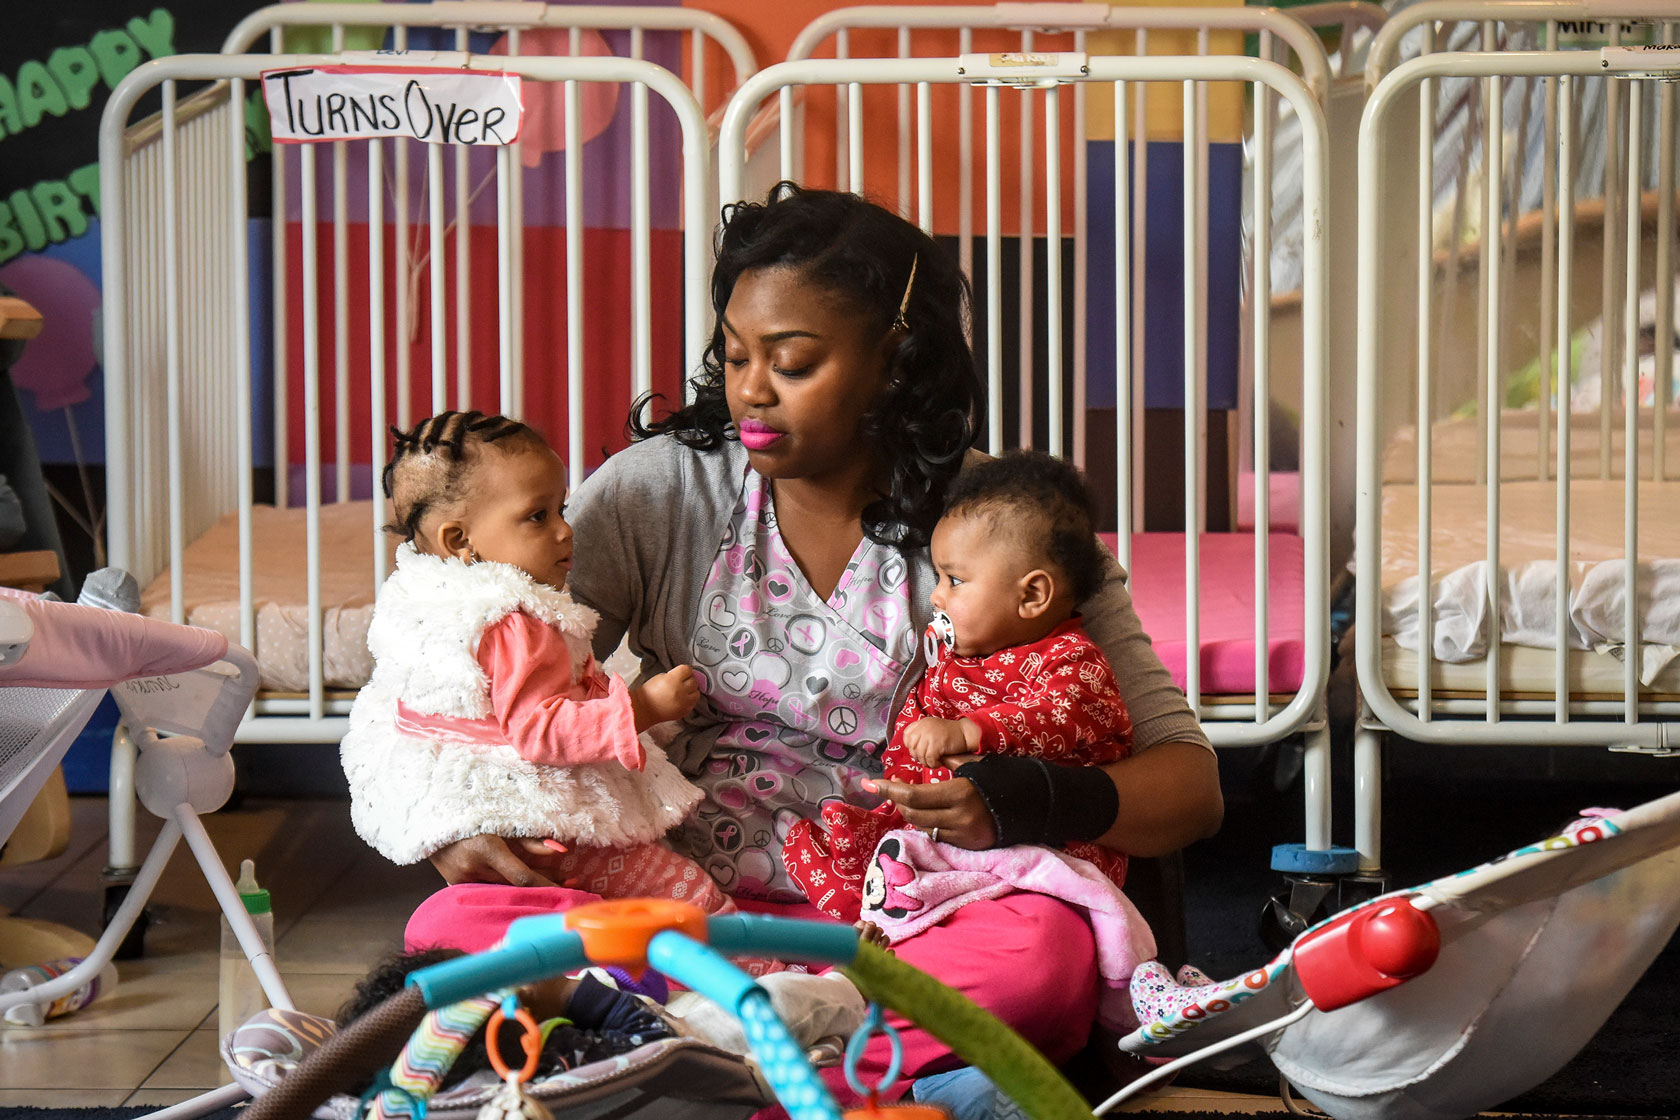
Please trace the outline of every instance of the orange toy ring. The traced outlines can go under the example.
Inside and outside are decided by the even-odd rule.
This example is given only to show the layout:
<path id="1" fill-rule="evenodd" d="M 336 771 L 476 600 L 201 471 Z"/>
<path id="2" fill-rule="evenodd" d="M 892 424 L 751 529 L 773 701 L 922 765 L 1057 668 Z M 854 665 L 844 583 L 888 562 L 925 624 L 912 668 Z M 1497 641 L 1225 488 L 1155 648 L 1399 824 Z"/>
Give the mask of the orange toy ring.
<path id="1" fill-rule="evenodd" d="M 525 1065 L 518 1071 L 517 1080 L 520 1084 L 529 1081 L 536 1073 L 542 1042 L 541 1030 L 530 1012 L 522 1006 L 516 1009 L 514 1017 L 524 1029 L 520 1044 L 526 1056 Z M 501 1059 L 498 1037 L 500 1027 L 507 1017 L 499 1007 L 488 1020 L 486 1046 L 490 1063 L 497 1075 L 505 1081 L 515 1078 L 513 1074 Z"/>

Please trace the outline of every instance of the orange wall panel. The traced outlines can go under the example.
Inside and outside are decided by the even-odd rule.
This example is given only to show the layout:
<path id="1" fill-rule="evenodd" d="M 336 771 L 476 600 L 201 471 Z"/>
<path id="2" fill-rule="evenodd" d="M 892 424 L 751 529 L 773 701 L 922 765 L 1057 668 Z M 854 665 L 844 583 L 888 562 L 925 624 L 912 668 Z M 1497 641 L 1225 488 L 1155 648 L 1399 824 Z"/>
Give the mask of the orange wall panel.
<path id="1" fill-rule="evenodd" d="M 972 105 L 972 140 L 969 146 L 975 228 L 983 226 L 986 206 L 985 177 L 986 92 L 974 87 L 935 84 L 931 91 L 934 229 L 942 235 L 959 232 L 960 167 L 963 156 L 959 98 L 968 97 Z M 1046 94 L 1005 88 L 999 91 L 1003 235 L 1018 236 L 1023 183 L 1030 184 L 1033 235 L 1043 236 L 1050 226 L 1046 209 Z M 898 87 L 876 86 L 863 88 L 864 194 L 915 219 L 915 101 L 911 94 L 907 117 L 911 173 L 901 199 L 899 167 L 900 123 Z M 809 22 L 837 5 L 804 0 L 765 5 L 761 0 L 692 0 L 687 4 L 726 17 L 744 33 L 763 67 L 785 58 L 796 36 Z M 849 185 L 836 134 L 837 97 L 834 87 L 805 87 L 802 183 L 829 188 Z M 1060 93 L 1062 203 L 1059 227 L 1071 234 L 1074 219 L 1074 114 L 1080 86 L 1063 86 Z M 1210 87 L 1209 126 L 1213 140 L 1240 139 L 1244 90 L 1237 84 Z M 1151 85 L 1148 103 L 1148 131 L 1151 139 L 1178 139 L 1181 90 L 1175 82 Z M 900 51 L 896 29 L 863 29 L 849 32 L 850 57 L 896 57 Z M 1114 137 L 1111 85 L 1084 86 L 1089 101 L 1086 134 L 1095 140 Z M 919 30 L 912 33 L 911 54 L 921 57 L 955 56 L 960 46 L 957 31 Z M 977 53 L 1021 50 L 1020 32 L 976 31 L 972 46 Z M 1092 34 L 1086 47 L 1092 54 L 1131 54 L 1136 48 L 1131 33 Z M 1155 32 L 1150 38 L 1150 54 L 1196 50 L 1194 33 Z M 1073 35 L 1035 35 L 1034 51 L 1072 51 Z M 1215 34 L 1210 49 L 1216 53 L 1241 53 L 1241 33 Z M 1022 172 L 1022 110 L 1032 114 L 1028 168 Z M 835 57 L 833 36 L 818 47 L 818 57 Z M 925 0 L 904 0 L 908 6 L 941 6 Z"/>

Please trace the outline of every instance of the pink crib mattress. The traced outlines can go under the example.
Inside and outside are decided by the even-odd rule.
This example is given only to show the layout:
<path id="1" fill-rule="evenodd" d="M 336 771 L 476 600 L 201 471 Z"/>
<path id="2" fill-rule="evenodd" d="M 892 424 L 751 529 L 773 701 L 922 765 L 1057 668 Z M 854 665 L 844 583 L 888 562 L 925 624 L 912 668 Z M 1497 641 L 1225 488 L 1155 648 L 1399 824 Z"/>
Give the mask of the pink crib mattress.
<path id="1" fill-rule="evenodd" d="M 1244 533 L 1205 533 L 1200 536 L 1200 605 L 1199 662 L 1203 695 L 1252 695 L 1255 689 L 1254 536 Z M 1133 534 L 1130 589 L 1139 618 L 1155 649 L 1179 686 L 1184 687 L 1188 660 L 1186 625 L 1185 535 L 1176 533 Z M 1267 662 L 1269 693 L 1290 693 L 1300 688 L 1304 675 L 1305 633 L 1304 608 L 1304 545 L 1300 537 L 1285 533 L 1269 533 Z M 1104 543 L 1114 550 L 1117 539 L 1111 534 L 1103 534 Z"/>
<path id="2" fill-rule="evenodd" d="M 1269 531 L 1298 533 L 1300 526 L 1300 474 L 1294 471 L 1271 471 L 1268 476 L 1269 511 L 1268 520 Z M 1251 531 L 1255 523 L 1255 477 L 1252 471 L 1239 471 L 1236 493 L 1237 503 L 1237 529 Z"/>

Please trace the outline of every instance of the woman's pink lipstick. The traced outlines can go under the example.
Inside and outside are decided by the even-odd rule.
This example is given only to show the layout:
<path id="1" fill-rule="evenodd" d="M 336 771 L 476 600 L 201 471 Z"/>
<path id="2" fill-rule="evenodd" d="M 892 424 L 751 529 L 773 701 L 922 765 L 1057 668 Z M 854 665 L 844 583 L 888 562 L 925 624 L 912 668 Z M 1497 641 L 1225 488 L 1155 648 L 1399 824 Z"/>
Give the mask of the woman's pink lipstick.
<path id="1" fill-rule="evenodd" d="M 784 433 L 758 421 L 748 419 L 738 422 L 737 428 L 741 444 L 749 450 L 765 450 L 783 438 Z"/>

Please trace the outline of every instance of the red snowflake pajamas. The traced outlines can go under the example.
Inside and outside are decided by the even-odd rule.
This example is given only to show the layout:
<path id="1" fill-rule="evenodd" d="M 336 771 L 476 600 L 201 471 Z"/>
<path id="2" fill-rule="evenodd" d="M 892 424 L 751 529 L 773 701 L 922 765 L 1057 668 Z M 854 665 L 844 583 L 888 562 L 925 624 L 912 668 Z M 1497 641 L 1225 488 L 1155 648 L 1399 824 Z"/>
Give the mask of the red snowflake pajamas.
<path id="1" fill-rule="evenodd" d="M 1035 643 L 1001 650 L 983 657 L 959 657 L 944 651 L 912 691 L 896 720 L 893 735 L 883 754 L 884 778 L 917 785 L 951 779 L 952 770 L 916 763 L 903 743 L 905 729 L 922 718 L 970 719 L 982 729 L 979 753 L 1042 758 L 1060 764 L 1086 766 L 1110 763 L 1128 756 L 1132 726 L 1107 661 L 1075 616 Z M 791 827 L 782 852 L 789 876 L 818 908 L 846 923 L 859 920 L 863 876 L 878 842 L 886 832 L 907 826 L 896 806 L 888 801 L 871 811 L 834 800 L 823 805 L 820 823 L 803 819 Z M 1124 855 L 1085 841 L 1065 847 L 1067 854 L 1092 862 L 1119 887 L 1124 883 L 1127 861 Z"/>

